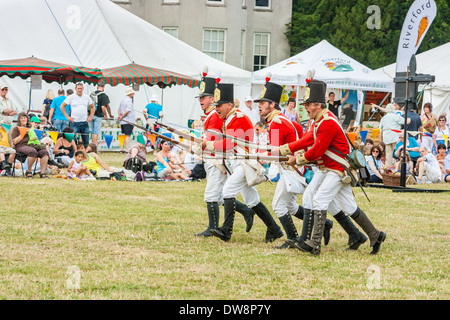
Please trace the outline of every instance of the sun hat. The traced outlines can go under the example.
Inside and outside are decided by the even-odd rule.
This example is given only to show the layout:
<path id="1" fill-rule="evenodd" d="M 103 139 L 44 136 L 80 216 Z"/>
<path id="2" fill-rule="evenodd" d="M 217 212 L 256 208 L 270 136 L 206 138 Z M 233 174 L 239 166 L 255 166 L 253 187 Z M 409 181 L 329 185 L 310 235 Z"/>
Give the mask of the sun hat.
<path id="1" fill-rule="evenodd" d="M 30 120 L 30 122 L 41 123 L 40 119 L 36 116 L 33 116 Z"/>
<path id="2" fill-rule="evenodd" d="M 131 88 L 127 88 L 126 93 L 126 95 L 135 94 L 135 91 Z"/>

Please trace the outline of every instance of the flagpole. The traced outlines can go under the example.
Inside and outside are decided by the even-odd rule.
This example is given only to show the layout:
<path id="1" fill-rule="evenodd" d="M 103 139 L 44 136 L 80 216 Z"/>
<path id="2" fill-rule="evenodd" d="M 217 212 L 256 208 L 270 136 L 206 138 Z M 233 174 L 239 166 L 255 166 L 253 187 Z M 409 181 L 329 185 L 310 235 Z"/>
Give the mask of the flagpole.
<path id="1" fill-rule="evenodd" d="M 409 100 L 408 96 L 409 70 L 409 66 L 407 67 L 406 78 L 406 89 L 405 106 L 405 110 L 404 119 L 405 117 L 404 126 L 404 132 L 403 145 L 402 156 L 401 171 L 400 182 L 400 186 L 405 187 L 406 185 L 406 149 L 408 136 L 407 131 L 407 122 L 408 108 L 409 108 L 408 104 Z"/>

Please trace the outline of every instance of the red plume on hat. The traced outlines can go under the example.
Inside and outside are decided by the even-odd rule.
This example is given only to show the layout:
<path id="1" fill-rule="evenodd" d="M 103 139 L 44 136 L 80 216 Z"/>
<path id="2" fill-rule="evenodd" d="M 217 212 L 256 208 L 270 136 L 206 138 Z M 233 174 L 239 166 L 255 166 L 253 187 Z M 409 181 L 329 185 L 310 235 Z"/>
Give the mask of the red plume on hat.
<path id="1" fill-rule="evenodd" d="M 216 84 L 218 85 L 220 83 L 221 79 L 221 71 L 218 71 L 216 78 Z"/>
<path id="2" fill-rule="evenodd" d="M 315 74 L 315 70 L 308 70 L 307 74 L 306 75 L 306 83 L 310 83 L 313 79 Z"/>
<path id="3" fill-rule="evenodd" d="M 268 81 L 269 82 L 272 76 L 271 72 L 268 72 L 265 79 L 267 84 Z"/>
<path id="4" fill-rule="evenodd" d="M 208 72 L 208 67 L 206 66 L 203 68 L 202 75 L 203 78 L 207 76 Z"/>

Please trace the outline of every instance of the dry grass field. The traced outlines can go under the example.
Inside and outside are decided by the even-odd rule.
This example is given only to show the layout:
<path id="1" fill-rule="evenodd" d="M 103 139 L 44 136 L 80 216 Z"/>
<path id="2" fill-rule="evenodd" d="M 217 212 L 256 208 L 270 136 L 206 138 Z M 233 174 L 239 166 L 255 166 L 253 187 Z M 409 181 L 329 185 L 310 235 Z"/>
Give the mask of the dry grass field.
<path id="1" fill-rule="evenodd" d="M 207 216 L 203 196 L 205 182 L 152 182 L 76 181 L 53 178 L 44 180 L 37 177 L 31 179 L 1 177 L 0 182 L 1 197 L 0 216 L 0 298 L 10 300 L 76 300 L 106 299 L 171 300 L 267 300 L 299 300 L 322 299 L 345 300 L 407 300 L 411 299 L 446 300 L 450 298 L 449 279 L 450 193 L 395 193 L 388 189 L 372 188 L 365 189 L 372 202 L 367 201 L 360 189 L 354 189 L 358 204 L 370 217 L 376 226 L 387 233 L 387 239 L 378 255 L 370 256 L 368 243 L 355 252 L 345 251 L 347 239 L 343 230 L 335 221 L 329 246 L 323 247 L 321 256 L 313 256 L 294 249 L 282 251 L 274 248 L 285 240 L 269 244 L 263 242 L 265 227 L 257 217 L 250 233 L 245 233 L 245 224 L 241 215 L 237 215 L 233 237 L 230 242 L 224 243 L 217 238 L 199 239 L 192 235 L 206 228 Z M 263 202 L 270 208 L 275 185 L 267 183 L 257 186 Z M 104 153 L 100 156 L 113 166 L 120 166 L 121 159 L 117 155 Z M 450 189 L 449 184 L 431 186 L 436 189 Z M 301 221 L 295 220 L 297 227 L 301 230 Z"/>

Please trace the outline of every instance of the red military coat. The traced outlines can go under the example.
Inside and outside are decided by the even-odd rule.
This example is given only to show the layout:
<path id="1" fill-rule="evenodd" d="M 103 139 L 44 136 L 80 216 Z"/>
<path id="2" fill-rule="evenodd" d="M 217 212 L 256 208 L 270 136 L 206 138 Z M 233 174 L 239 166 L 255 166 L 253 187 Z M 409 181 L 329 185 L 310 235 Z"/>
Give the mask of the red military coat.
<path id="1" fill-rule="evenodd" d="M 219 132 L 222 132 L 223 120 L 218 115 L 215 110 L 215 107 L 209 108 L 209 109 L 205 111 L 206 118 L 203 125 L 204 129 L 204 139 L 208 141 L 213 141 L 218 139 L 218 136 L 215 135 L 211 133 L 207 132 L 207 130 L 211 130 Z"/>
<path id="2" fill-rule="evenodd" d="M 249 142 L 253 142 L 254 136 L 254 129 L 252 124 L 249 118 L 244 114 L 240 111 L 235 108 L 233 108 L 224 120 L 221 131 L 226 134 Z M 232 151 L 236 147 L 235 143 L 227 139 L 222 139 L 218 138 L 220 139 L 213 142 L 207 142 L 207 149 L 222 152 Z M 246 149 L 247 153 L 248 151 L 247 147 Z"/>
<path id="3" fill-rule="evenodd" d="M 292 121 L 291 121 L 278 110 L 275 110 L 269 114 L 267 118 L 267 124 L 269 136 L 269 141 L 270 145 L 278 147 L 295 141 L 299 139 L 303 136 L 303 129 L 299 124 L 297 128 Z"/>
<path id="4" fill-rule="evenodd" d="M 288 144 L 289 150 L 293 153 L 299 150 L 303 149 L 307 150 L 304 155 L 305 159 L 310 162 L 317 161 L 318 169 L 328 169 L 340 171 L 344 171 L 342 165 L 328 157 L 325 153 L 330 147 L 344 154 L 349 154 L 350 150 L 348 141 L 338 120 L 328 109 L 324 109 L 315 117 L 313 124 L 304 136 L 298 141 Z M 330 150 L 332 152 L 343 158 L 340 154 Z"/>

